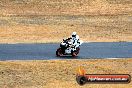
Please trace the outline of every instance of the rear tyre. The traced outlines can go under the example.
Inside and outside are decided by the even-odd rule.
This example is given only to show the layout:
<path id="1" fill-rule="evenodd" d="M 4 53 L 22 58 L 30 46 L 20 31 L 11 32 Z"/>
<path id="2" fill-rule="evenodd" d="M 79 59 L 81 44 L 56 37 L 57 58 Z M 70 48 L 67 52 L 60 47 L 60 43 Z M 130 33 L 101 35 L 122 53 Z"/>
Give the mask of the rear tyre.
<path id="1" fill-rule="evenodd" d="M 57 49 L 56 54 L 56 56 L 62 56 L 62 54 L 63 56 L 62 51 L 61 48 Z"/>
<path id="2" fill-rule="evenodd" d="M 78 46 L 76 50 L 77 54 L 79 54 L 80 48 Z"/>
<path id="3" fill-rule="evenodd" d="M 72 51 L 72 53 L 71 53 L 73 57 L 77 56 L 79 52 L 80 48 L 78 46 L 76 50 L 77 51 Z"/>
<path id="4" fill-rule="evenodd" d="M 77 54 L 76 52 L 72 52 L 72 56 L 74 57 L 78 55 Z"/>

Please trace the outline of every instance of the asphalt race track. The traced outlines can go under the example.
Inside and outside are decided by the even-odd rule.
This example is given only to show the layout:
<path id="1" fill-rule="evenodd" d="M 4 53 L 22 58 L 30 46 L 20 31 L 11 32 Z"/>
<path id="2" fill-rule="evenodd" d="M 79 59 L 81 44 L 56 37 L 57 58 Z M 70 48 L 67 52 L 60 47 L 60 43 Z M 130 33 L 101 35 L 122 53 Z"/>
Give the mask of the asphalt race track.
<path id="1" fill-rule="evenodd" d="M 90 43 L 86 43 L 82 44 L 80 52 L 78 56 L 76 57 L 67 56 L 61 57 L 56 57 L 55 53 L 57 48 L 59 47 L 59 44 L 0 44 L 0 60 L 39 60 L 56 59 L 73 59 L 75 58 L 80 59 L 85 59 L 98 58 L 102 59 L 100 58 L 132 58 L 132 42 L 105 42 L 107 43 L 102 42 L 96 43 L 98 42 L 92 42 Z"/>

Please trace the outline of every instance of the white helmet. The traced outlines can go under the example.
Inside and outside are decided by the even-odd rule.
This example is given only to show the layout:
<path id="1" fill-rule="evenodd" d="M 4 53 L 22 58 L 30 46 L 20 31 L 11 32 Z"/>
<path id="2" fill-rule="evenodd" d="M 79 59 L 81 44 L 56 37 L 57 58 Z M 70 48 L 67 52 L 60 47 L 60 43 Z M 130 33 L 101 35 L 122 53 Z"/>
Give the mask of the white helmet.
<path id="1" fill-rule="evenodd" d="M 77 33 L 75 32 L 73 32 L 72 35 L 72 37 L 76 37 Z"/>

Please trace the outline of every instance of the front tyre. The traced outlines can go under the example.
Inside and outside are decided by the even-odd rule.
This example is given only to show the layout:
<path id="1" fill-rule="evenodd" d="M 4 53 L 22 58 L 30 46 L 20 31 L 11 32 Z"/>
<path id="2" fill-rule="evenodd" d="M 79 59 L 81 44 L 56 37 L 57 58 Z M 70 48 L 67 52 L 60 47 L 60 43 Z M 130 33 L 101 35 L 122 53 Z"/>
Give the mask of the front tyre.
<path id="1" fill-rule="evenodd" d="M 63 54 L 62 53 L 62 49 L 60 48 L 58 48 L 56 52 L 56 56 L 62 56 Z"/>

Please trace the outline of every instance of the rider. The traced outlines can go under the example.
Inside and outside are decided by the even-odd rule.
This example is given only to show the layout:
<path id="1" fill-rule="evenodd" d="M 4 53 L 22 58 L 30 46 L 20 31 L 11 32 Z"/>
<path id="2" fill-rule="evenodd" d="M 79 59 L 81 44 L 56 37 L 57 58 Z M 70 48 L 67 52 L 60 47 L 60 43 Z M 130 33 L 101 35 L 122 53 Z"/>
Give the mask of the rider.
<path id="1" fill-rule="evenodd" d="M 78 36 L 76 32 L 73 32 L 71 38 L 72 45 L 74 46 L 73 49 L 73 51 L 76 50 L 77 46 L 78 48 L 80 44 L 79 35 Z"/>
<path id="2" fill-rule="evenodd" d="M 73 32 L 70 38 L 66 39 L 63 39 L 63 41 L 67 48 L 71 46 L 69 45 L 73 45 L 75 47 L 72 47 L 72 50 L 75 51 L 78 46 L 79 48 L 81 41 L 80 43 L 79 37 L 76 32 Z M 65 42 L 68 41 L 70 42 Z"/>

